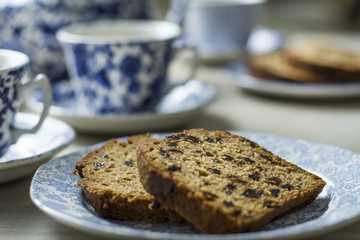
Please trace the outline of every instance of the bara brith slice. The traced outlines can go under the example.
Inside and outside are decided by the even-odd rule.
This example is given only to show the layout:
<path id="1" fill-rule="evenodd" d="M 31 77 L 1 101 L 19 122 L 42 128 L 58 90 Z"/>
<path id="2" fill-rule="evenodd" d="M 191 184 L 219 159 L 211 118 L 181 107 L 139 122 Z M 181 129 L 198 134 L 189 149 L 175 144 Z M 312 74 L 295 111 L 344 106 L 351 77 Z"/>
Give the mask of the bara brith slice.
<path id="1" fill-rule="evenodd" d="M 204 233 L 216 234 L 246 232 L 258 230 L 275 218 L 305 206 L 312 202 L 322 190 L 326 183 L 319 177 L 304 170 L 299 167 L 284 160 L 249 139 L 223 131 L 217 131 L 212 134 L 203 129 L 193 129 L 176 134 L 169 135 L 165 139 L 142 145 L 138 149 L 138 163 L 140 180 L 146 190 L 153 195 L 159 203 L 173 210 Z"/>
<path id="2" fill-rule="evenodd" d="M 167 220 L 178 221 L 182 219 L 174 212 L 158 206 L 154 201 L 154 197 L 146 192 L 143 188 L 139 180 L 136 156 L 136 150 L 139 144 L 153 141 L 149 134 L 133 136 L 128 138 L 127 142 L 121 142 L 116 139 L 111 139 L 99 148 L 91 151 L 79 160 L 77 162 L 75 167 L 76 171 L 80 177 L 78 184 L 83 190 L 86 199 L 92 206 L 98 215 L 107 218 L 126 220 L 133 220 L 153 222 L 159 222 Z"/>

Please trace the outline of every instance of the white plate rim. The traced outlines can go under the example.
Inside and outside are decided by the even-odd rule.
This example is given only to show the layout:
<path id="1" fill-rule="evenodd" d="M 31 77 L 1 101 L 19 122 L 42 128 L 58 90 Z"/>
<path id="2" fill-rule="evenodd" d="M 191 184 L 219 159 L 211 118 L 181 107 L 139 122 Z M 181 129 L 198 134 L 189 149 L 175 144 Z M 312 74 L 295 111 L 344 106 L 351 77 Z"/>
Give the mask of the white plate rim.
<path id="1" fill-rule="evenodd" d="M 284 97 L 299 98 L 339 98 L 360 97 L 360 82 L 348 83 L 317 83 L 305 84 L 259 78 L 251 75 L 247 69 L 246 63 L 237 61 L 228 64 L 225 68 L 229 75 L 228 80 L 243 89 L 267 95 Z"/>
<path id="2" fill-rule="evenodd" d="M 33 202 L 43 211 L 52 217 L 69 226 L 85 231 L 104 236 L 129 237 L 151 239 L 187 239 L 191 237 L 193 239 L 217 239 L 220 237 L 223 239 L 236 239 L 240 240 L 247 239 L 276 239 L 312 235 L 331 230 L 353 222 L 360 218 L 360 205 L 353 206 L 350 216 L 345 217 L 342 214 L 342 219 L 339 220 L 338 215 L 335 219 L 331 219 L 333 224 L 321 226 L 313 225 L 311 221 L 284 228 L 267 231 L 238 234 L 218 235 L 196 234 L 190 234 L 164 233 L 133 229 L 128 227 L 121 226 L 117 226 L 116 229 L 105 226 L 96 226 L 80 219 L 69 216 L 56 211 L 46 206 L 35 196 L 34 187 L 34 180 L 41 169 L 40 167 L 34 176 L 34 177 L 30 190 L 30 195 Z M 236 134 L 242 135 L 246 137 L 257 136 L 267 136 L 274 137 L 283 141 L 289 141 L 293 143 L 299 143 L 304 142 L 310 144 L 314 144 L 319 147 L 330 148 L 345 154 L 349 156 L 348 161 L 354 158 L 357 158 L 354 160 L 360 160 L 360 156 L 345 149 L 334 146 L 278 136 L 269 134 L 232 131 L 230 131 Z M 71 157 L 80 156 L 84 154 L 88 151 L 101 145 L 102 143 L 94 145 L 87 148 L 59 158 L 55 159 L 46 164 L 51 164 L 55 161 L 59 161 Z M 161 133 L 160 136 L 164 136 L 168 133 Z M 332 182 L 327 181 L 329 185 Z"/>
<path id="3" fill-rule="evenodd" d="M 38 162 L 42 160 L 50 157 L 54 155 L 67 147 L 74 140 L 75 136 L 76 135 L 74 130 L 71 126 L 64 122 L 55 118 L 47 117 L 44 122 L 49 121 L 50 121 L 57 124 L 61 124 L 66 127 L 67 138 L 66 141 L 65 141 L 58 145 L 52 148 L 47 151 L 31 156 L 17 159 L 12 159 L 7 161 L 1 162 L 0 163 L 0 170 L 8 169 Z M 31 117 L 37 117 L 37 115 L 28 113 L 26 113 L 20 112 L 22 113 L 17 113 L 20 117 L 25 118 L 30 116 Z"/>

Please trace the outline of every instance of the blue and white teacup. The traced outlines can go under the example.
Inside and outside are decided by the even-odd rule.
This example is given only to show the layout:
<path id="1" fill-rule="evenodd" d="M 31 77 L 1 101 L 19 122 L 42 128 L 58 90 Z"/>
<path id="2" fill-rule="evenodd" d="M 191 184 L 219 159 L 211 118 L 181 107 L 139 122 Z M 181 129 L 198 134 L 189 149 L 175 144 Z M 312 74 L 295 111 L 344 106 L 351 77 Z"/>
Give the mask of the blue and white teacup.
<path id="1" fill-rule="evenodd" d="M 34 79 L 23 84 L 22 80 L 26 74 L 28 68 L 29 62 L 28 56 L 20 52 L 14 51 L 12 50 L 0 49 L 0 156 L 6 153 L 11 144 L 14 144 L 22 134 L 31 133 L 38 131 L 47 115 L 52 99 L 50 83 L 47 77 L 42 74 L 37 75 Z M 44 93 L 44 106 L 38 122 L 34 127 L 28 129 L 18 128 L 14 124 L 14 118 L 19 109 L 22 98 L 25 92 L 37 88 L 41 88 Z"/>
<path id="2" fill-rule="evenodd" d="M 116 21 L 102 21 L 91 23 L 80 23 L 70 25 L 60 30 L 57 34 L 57 39 L 62 43 L 70 76 L 70 80 L 80 106 L 85 106 L 90 113 L 95 115 L 112 114 L 125 114 L 151 111 L 164 94 L 168 83 L 168 72 L 169 64 L 173 58 L 174 42 L 181 34 L 181 30 L 178 25 L 170 22 L 150 20 L 118 20 Z M 196 65 L 192 64 L 190 74 L 186 79 L 190 79 L 194 76 Z"/>
<path id="3" fill-rule="evenodd" d="M 0 48 L 12 49 L 26 53 L 31 59 L 30 69 L 33 74 L 40 72 L 46 74 L 52 82 L 60 81 L 68 77 L 61 47 L 56 40 L 55 35 L 57 30 L 66 25 L 76 22 L 87 22 L 102 19 L 147 19 L 156 17 L 156 7 L 152 0 L 19 0 L 0 0 Z"/>

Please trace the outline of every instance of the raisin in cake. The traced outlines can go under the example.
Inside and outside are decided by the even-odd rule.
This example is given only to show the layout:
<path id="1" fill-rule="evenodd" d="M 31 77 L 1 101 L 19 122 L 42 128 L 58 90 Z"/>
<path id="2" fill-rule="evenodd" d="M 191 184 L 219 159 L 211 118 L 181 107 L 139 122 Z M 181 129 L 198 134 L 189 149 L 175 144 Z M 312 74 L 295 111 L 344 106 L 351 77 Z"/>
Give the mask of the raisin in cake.
<path id="1" fill-rule="evenodd" d="M 113 218 L 125 220 L 136 220 L 154 222 L 160 222 L 168 219 L 174 221 L 181 221 L 180 217 L 172 211 L 160 208 L 154 202 L 154 197 L 147 193 L 143 188 L 139 180 L 136 158 L 136 147 L 140 144 L 155 140 L 149 135 L 139 135 L 128 138 L 127 143 L 123 142 L 119 142 L 115 139 L 110 140 L 101 147 L 88 153 L 76 163 L 75 168 L 81 179 L 78 181 L 78 185 L 82 188 L 86 198 L 100 216 L 108 218 Z"/>
<path id="2" fill-rule="evenodd" d="M 275 218 L 305 206 L 313 201 L 322 190 L 326 183 L 319 177 L 300 168 L 284 160 L 246 138 L 222 131 L 217 131 L 213 135 L 202 129 L 192 129 L 179 134 L 173 134 L 168 136 L 163 140 L 143 145 L 138 148 L 138 164 L 141 182 L 146 190 L 153 195 L 161 203 L 174 210 L 204 233 L 232 233 L 253 231 L 257 230 Z"/>

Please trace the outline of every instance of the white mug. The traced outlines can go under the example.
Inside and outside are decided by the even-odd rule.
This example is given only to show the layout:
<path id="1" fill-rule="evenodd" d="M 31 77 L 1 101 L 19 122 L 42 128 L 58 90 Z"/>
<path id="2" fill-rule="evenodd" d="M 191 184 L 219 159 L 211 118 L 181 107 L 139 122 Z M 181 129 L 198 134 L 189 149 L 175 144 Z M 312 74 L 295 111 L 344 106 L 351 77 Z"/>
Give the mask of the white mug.
<path id="1" fill-rule="evenodd" d="M 211 61 L 220 61 L 233 60 L 242 57 L 245 52 L 248 39 L 252 31 L 258 22 L 259 16 L 259 11 L 266 1 L 264 0 L 184 0 L 188 1 L 184 21 L 184 27 L 186 35 L 195 42 L 201 59 Z M 177 1 L 185 1 L 183 0 L 174 0 Z"/>

